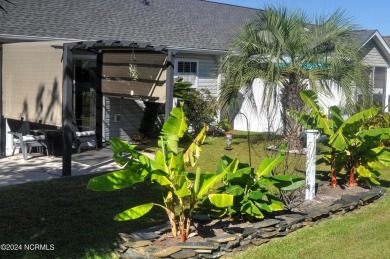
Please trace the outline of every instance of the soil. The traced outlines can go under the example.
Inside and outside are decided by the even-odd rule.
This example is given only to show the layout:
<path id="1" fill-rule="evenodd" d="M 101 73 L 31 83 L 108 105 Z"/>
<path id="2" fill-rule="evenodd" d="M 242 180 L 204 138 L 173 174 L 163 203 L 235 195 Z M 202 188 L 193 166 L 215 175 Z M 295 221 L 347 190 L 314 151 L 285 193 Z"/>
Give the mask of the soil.
<path id="1" fill-rule="evenodd" d="M 369 191 L 369 189 L 358 186 L 351 187 L 342 185 L 334 188 L 327 184 L 322 184 L 317 189 L 315 198 L 312 200 L 305 200 L 305 190 L 300 191 L 293 199 L 290 205 L 290 211 L 295 212 L 302 212 L 306 211 L 312 207 L 316 207 L 322 204 L 330 203 L 341 198 L 342 195 L 350 194 L 351 195 L 358 193 Z M 191 227 L 190 236 L 187 242 L 205 242 L 207 238 L 219 236 L 226 234 L 227 232 L 234 233 L 234 228 L 244 228 L 249 226 L 252 223 L 248 221 L 242 222 L 232 222 L 227 218 L 222 219 L 217 219 L 207 223 L 193 223 L 193 226 Z M 179 243 L 180 239 L 179 237 L 173 238 L 171 232 L 161 235 L 161 237 L 153 242 L 153 247 L 158 247 L 165 248 Z"/>

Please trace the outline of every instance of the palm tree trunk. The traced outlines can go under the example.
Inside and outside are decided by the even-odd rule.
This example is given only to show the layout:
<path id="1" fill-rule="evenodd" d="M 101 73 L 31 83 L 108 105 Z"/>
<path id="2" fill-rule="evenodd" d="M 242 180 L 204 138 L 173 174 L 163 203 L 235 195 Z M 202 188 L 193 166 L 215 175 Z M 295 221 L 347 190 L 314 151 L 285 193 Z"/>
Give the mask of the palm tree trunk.
<path id="1" fill-rule="evenodd" d="M 283 131 L 285 140 L 288 142 L 288 150 L 301 150 L 302 148 L 301 140 L 300 140 L 302 129 L 301 125 L 292 117 L 288 115 L 288 111 L 292 110 L 300 112 L 304 106 L 304 105 L 300 97 L 300 93 L 305 87 L 292 75 L 289 81 L 283 84 L 282 95 L 281 101 L 282 107 L 281 116 L 283 124 Z"/>

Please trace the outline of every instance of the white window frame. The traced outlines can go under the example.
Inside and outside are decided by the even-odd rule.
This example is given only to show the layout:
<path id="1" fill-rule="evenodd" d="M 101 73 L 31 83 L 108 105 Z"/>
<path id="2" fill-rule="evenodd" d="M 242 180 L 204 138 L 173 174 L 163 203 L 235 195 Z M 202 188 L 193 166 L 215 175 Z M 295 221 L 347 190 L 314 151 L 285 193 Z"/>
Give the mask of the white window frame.
<path id="1" fill-rule="evenodd" d="M 181 62 L 196 62 L 196 73 L 195 82 L 192 86 L 192 88 L 198 88 L 199 74 L 199 60 L 197 59 L 192 59 L 180 58 L 176 58 L 175 61 L 174 74 L 175 78 L 180 76 L 178 70 L 178 63 Z"/>

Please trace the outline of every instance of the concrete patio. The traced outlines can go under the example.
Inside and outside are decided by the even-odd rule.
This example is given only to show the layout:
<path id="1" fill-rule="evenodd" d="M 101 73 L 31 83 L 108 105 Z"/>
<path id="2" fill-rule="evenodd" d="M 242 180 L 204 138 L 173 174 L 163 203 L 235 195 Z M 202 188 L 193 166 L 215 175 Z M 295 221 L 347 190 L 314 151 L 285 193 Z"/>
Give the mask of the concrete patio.
<path id="1" fill-rule="evenodd" d="M 52 179 L 60 178 L 62 174 L 62 157 L 48 157 L 44 155 L 36 153 L 32 153 L 27 160 L 24 160 L 22 154 L 20 153 L 8 157 L 0 158 L 0 187 L 5 186 Z M 113 171 L 119 168 L 111 158 L 113 154 L 109 148 L 104 148 L 100 150 L 90 150 L 77 154 L 72 154 L 72 175 L 75 176 Z"/>

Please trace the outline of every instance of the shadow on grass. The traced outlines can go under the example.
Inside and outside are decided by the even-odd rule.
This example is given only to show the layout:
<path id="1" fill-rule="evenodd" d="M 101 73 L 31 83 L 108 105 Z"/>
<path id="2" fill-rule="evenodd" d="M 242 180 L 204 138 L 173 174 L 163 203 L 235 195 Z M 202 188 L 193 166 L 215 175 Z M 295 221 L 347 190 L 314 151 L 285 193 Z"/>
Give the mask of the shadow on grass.
<path id="1" fill-rule="evenodd" d="M 118 233 L 122 232 L 127 233 L 166 222 L 167 218 L 164 212 L 160 209 L 154 209 L 147 215 L 136 220 L 119 222 L 112 220 L 115 215 L 134 206 L 153 201 L 153 197 L 162 197 L 162 190 L 148 184 L 142 184 L 135 188 L 131 188 L 110 192 L 96 192 L 86 189 L 87 181 L 93 176 L 83 176 L 0 188 L 0 243 L 26 245 L 31 244 L 54 245 L 54 250 L 31 250 L 23 249 L 19 251 L 1 251 L 1 258 L 74 258 L 109 257 L 114 248 L 113 242 L 118 239 Z"/>

